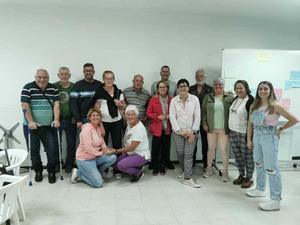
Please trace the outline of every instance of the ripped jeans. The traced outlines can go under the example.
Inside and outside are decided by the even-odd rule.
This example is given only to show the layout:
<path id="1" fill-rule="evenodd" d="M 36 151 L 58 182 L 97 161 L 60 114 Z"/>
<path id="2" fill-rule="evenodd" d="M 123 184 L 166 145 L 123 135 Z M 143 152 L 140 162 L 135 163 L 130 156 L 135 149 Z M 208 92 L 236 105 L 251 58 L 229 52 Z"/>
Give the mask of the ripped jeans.
<path id="1" fill-rule="evenodd" d="M 254 126 L 253 143 L 253 152 L 254 160 L 256 168 L 257 175 L 256 182 L 256 189 L 261 191 L 265 191 L 266 181 L 266 176 L 268 173 L 269 180 L 270 192 L 270 196 L 272 200 L 276 200 L 281 201 L 282 186 L 281 175 L 278 166 L 278 137 L 276 133 L 276 127 Z"/>

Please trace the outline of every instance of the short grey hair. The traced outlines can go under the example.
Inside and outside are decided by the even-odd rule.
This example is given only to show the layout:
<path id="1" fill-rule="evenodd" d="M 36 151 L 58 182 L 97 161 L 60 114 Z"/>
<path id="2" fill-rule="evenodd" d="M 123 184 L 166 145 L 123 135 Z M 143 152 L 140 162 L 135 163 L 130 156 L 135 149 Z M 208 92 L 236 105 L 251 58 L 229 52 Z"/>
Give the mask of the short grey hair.
<path id="1" fill-rule="evenodd" d="M 200 73 L 205 75 L 205 70 L 201 68 L 197 70 L 196 70 L 195 74 L 196 76 L 199 72 Z"/>
<path id="2" fill-rule="evenodd" d="M 134 105 L 128 105 L 125 110 L 125 114 L 130 111 L 134 112 L 138 118 L 139 112 L 138 108 Z"/>
<path id="3" fill-rule="evenodd" d="M 61 66 L 58 71 L 60 72 L 62 70 L 68 70 L 66 71 L 70 72 L 70 69 L 69 68 L 65 66 Z"/>
<path id="4" fill-rule="evenodd" d="M 219 77 L 220 78 L 217 78 L 213 80 L 213 84 L 219 83 L 223 85 L 225 84 L 225 80 L 223 78 Z"/>
<path id="5" fill-rule="evenodd" d="M 36 76 L 38 76 L 36 75 L 40 72 L 44 72 L 47 76 L 48 78 L 49 76 L 49 74 L 47 70 L 42 68 L 38 68 L 40 69 L 37 69 L 35 77 Z"/>

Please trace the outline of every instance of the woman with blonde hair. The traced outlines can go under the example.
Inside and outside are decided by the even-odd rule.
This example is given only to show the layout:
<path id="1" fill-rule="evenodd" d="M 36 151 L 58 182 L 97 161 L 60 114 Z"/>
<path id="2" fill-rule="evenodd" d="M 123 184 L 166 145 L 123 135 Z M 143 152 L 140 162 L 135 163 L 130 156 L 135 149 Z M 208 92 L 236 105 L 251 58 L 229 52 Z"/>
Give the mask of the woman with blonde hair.
<path id="1" fill-rule="evenodd" d="M 76 154 L 76 162 L 78 169 L 74 168 L 72 173 L 71 180 L 72 183 L 76 183 L 80 179 L 81 179 L 93 187 L 97 188 L 102 187 L 103 183 L 102 175 L 104 171 L 112 165 L 113 165 L 116 160 L 115 151 L 114 149 L 109 149 L 106 145 L 101 133 L 99 125 L 101 120 L 100 110 L 96 108 L 91 108 L 87 115 L 89 122 L 83 125 L 81 130 L 80 137 L 80 143 L 77 149 Z"/>

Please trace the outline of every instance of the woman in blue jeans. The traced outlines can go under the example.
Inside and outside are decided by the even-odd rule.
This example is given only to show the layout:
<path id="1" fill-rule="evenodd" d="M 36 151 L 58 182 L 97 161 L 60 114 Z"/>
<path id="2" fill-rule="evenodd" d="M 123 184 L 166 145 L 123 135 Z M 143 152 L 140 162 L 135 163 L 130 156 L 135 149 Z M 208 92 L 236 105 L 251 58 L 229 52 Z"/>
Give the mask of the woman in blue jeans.
<path id="1" fill-rule="evenodd" d="M 268 173 L 270 190 L 270 201 L 260 203 L 259 206 L 261 210 L 269 211 L 280 210 L 280 205 L 282 189 L 282 184 L 280 172 L 278 166 L 278 141 L 282 131 L 294 125 L 299 121 L 290 113 L 277 101 L 272 84 L 267 81 L 262 81 L 258 86 L 255 99 L 250 110 L 250 117 L 248 125 L 247 140 L 247 146 L 249 150 L 253 149 L 254 159 L 257 174 L 256 183 L 256 189 L 248 191 L 247 195 L 251 197 L 265 197 L 266 176 Z M 284 125 L 278 128 L 278 121 L 280 116 L 282 116 L 288 120 Z"/>
<path id="2" fill-rule="evenodd" d="M 76 161 L 78 169 L 74 168 L 72 173 L 71 180 L 72 183 L 76 183 L 80 179 L 84 180 L 87 183 L 93 187 L 97 188 L 102 187 L 103 184 L 102 173 L 108 168 L 116 161 L 115 150 L 107 147 L 101 133 L 100 126 L 99 128 L 101 118 L 100 114 L 100 110 L 97 108 L 93 108 L 89 110 L 87 117 L 88 117 L 89 123 L 84 124 L 81 131 L 80 136 L 80 143 L 77 150 L 76 155 Z"/>

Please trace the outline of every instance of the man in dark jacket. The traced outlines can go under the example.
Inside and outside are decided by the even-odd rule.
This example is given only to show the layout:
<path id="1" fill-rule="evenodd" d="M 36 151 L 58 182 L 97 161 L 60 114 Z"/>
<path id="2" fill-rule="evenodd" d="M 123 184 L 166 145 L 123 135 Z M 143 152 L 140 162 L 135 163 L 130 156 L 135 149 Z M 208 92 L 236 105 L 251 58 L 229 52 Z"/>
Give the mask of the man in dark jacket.
<path id="1" fill-rule="evenodd" d="M 102 83 L 99 81 L 94 79 L 93 77 L 95 73 L 94 67 L 92 63 L 88 63 L 84 64 L 83 69 L 84 79 L 81 80 L 75 83 L 73 90 L 70 95 L 71 99 L 71 110 L 78 128 L 81 128 L 82 125 L 87 122 L 87 113 L 94 105 L 95 101 L 94 97 L 96 90 L 102 86 Z"/>
<path id="2" fill-rule="evenodd" d="M 206 77 L 205 72 L 203 69 L 199 69 L 195 72 L 195 76 L 196 84 L 191 86 L 190 85 L 189 93 L 194 95 L 198 97 L 201 107 L 204 98 L 207 94 L 213 92 L 213 88 L 209 85 L 205 83 L 205 79 Z M 207 166 L 207 153 L 208 149 L 207 136 L 207 132 L 203 129 L 202 125 L 202 121 L 201 123 L 200 130 L 202 145 L 202 155 L 203 165 L 205 169 Z M 195 166 L 197 150 L 197 141 L 196 143 L 193 158 L 193 166 Z"/>

